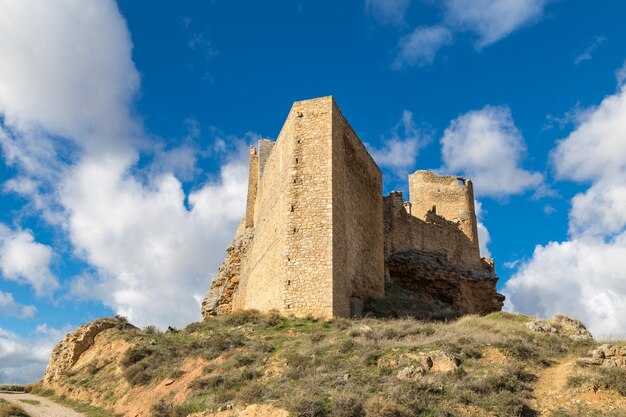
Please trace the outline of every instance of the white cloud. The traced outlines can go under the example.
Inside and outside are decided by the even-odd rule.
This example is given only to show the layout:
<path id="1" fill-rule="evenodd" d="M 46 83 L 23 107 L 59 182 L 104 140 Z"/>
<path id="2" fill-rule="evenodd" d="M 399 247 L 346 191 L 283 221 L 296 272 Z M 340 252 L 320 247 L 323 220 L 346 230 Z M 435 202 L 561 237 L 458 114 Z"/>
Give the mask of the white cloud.
<path id="1" fill-rule="evenodd" d="M 422 26 L 415 28 L 413 32 L 401 38 L 398 47 L 398 52 L 392 66 L 397 69 L 409 66 L 424 66 L 432 64 L 438 51 L 443 47 L 453 42 L 454 33 L 466 31 L 479 36 L 475 46 L 480 49 L 488 46 L 506 37 L 515 31 L 537 21 L 543 15 L 545 6 L 550 0 L 443 0 L 445 10 L 443 20 L 431 26 Z M 366 0 L 366 11 L 373 15 L 383 24 L 402 24 L 409 4 L 408 0 Z M 581 55 L 581 60 L 590 58 L 595 45 L 586 51 L 587 55 Z M 603 39 L 598 37 L 595 43 L 600 44 Z"/>
<path id="2" fill-rule="evenodd" d="M 560 243 L 552 242 L 544 246 L 538 245 L 535 249 L 532 259 L 523 265 L 517 273 L 506 283 L 504 291 L 509 303 L 508 308 L 527 314 L 549 317 L 555 314 L 565 314 L 582 320 L 596 337 L 626 337 L 626 327 L 623 320 L 626 315 L 626 305 L 623 301 L 626 296 L 626 280 L 623 274 L 623 263 L 626 258 L 626 235 L 622 235 L 606 243 L 601 239 L 574 239 Z"/>
<path id="3" fill-rule="evenodd" d="M 520 260 L 513 260 L 515 261 L 504 262 L 504 266 L 509 269 L 514 269 L 518 264 L 519 266 Z"/>
<path id="4" fill-rule="evenodd" d="M 200 318 L 200 300 L 224 256 L 224 249 L 233 234 L 244 208 L 247 178 L 247 142 L 229 138 L 218 157 L 226 161 L 217 175 L 211 175 L 204 185 L 186 195 L 180 180 L 198 174 L 192 142 L 174 149 L 166 149 L 162 142 L 145 134 L 139 120 L 134 116 L 133 101 L 139 90 L 139 75 L 132 60 L 132 44 L 126 24 L 113 0 L 90 2 L 71 0 L 35 0 L 27 2 L 3 2 L 0 24 L 0 60 L 0 114 L 5 118 L 0 127 L 0 139 L 6 162 L 17 168 L 18 176 L 5 184 L 5 188 L 29 198 L 51 224 L 59 227 L 73 247 L 74 253 L 91 265 L 94 270 L 70 282 L 72 294 L 99 300 L 139 325 L 151 324 L 180 326 Z M 189 47 L 209 48 L 203 38 L 197 38 Z M 43 259 L 43 248 L 30 239 L 30 243 Z"/>
<path id="5" fill-rule="evenodd" d="M 587 61 L 592 59 L 592 54 L 596 48 L 602 44 L 607 39 L 602 36 L 596 36 L 587 46 L 583 52 L 577 56 L 574 60 L 574 65 L 578 65 L 582 62 Z"/>
<path id="6" fill-rule="evenodd" d="M 540 186 L 544 183 L 542 174 L 525 170 L 521 165 L 526 153 L 526 146 L 521 134 L 513 122 L 510 110 L 506 107 L 487 106 L 482 109 L 468 112 L 452 121 L 441 139 L 444 166 L 440 169 L 448 173 L 461 174 L 473 180 L 476 194 L 483 196 L 501 197 L 520 193 Z"/>
<path id="7" fill-rule="evenodd" d="M 35 306 L 29 305 L 23 305 L 15 301 L 12 294 L 10 293 L 0 291 L 0 314 L 2 315 L 20 318 L 26 318 L 31 317 L 35 314 L 36 310 Z"/>
<path id="8" fill-rule="evenodd" d="M 482 207 L 482 202 L 475 200 L 475 209 L 477 220 L 478 220 L 477 227 L 479 242 L 480 249 L 480 253 L 482 257 L 491 258 L 491 254 L 488 248 L 491 238 L 490 234 L 483 221 L 484 216 L 485 212 Z"/>
<path id="9" fill-rule="evenodd" d="M 108 151 L 117 147 L 127 147 L 133 136 L 128 134 L 138 129 L 136 123 L 130 115 L 130 105 L 139 85 L 139 75 L 131 58 L 132 45 L 130 35 L 114 1 L 85 2 L 73 0 L 35 0 L 26 2 L 2 1 L 3 12 L 0 16 L 0 54 L 3 64 L 0 68 L 0 107 L 8 125 L 19 130 L 22 137 L 36 135 L 43 129 L 46 133 L 77 140 L 81 146 L 96 152 L 104 147 Z"/>
<path id="10" fill-rule="evenodd" d="M 399 176 L 408 174 L 408 171 L 414 169 L 420 149 L 431 139 L 415 125 L 411 111 L 404 110 L 400 121 L 391 131 L 390 136 L 382 138 L 383 146 L 377 149 L 368 145 L 370 152 L 377 163 L 383 167 L 389 168 Z"/>
<path id="11" fill-rule="evenodd" d="M 50 270 L 50 264 L 53 252 L 49 246 L 36 242 L 31 230 L 13 230 L 0 223 L 0 272 L 4 278 L 23 284 L 29 284 L 38 295 L 49 295 L 60 286 L 57 280 Z"/>
<path id="12" fill-rule="evenodd" d="M 64 335 L 67 329 L 61 330 L 48 328 L 45 324 L 38 327 L 34 335 L 27 338 L 21 337 L 5 329 L 0 328 L 0 384 L 14 383 L 19 384 L 30 383 L 35 382 L 42 377 L 48 363 L 52 349 L 61 339 Z"/>
<path id="13" fill-rule="evenodd" d="M 201 298 L 208 288 L 209 282 L 224 256 L 224 246 L 231 238 L 245 206 L 247 164 L 243 156 L 223 166 L 219 181 L 208 183 L 188 196 L 190 209 L 186 207 L 186 197 L 179 182 L 171 173 L 152 178 L 149 184 L 143 184 L 129 174 L 128 166 L 116 160 L 83 160 L 63 185 L 61 192 L 63 205 L 69 209 L 69 235 L 78 255 L 97 269 L 100 277 L 93 280 L 80 279 L 81 296 L 99 299 L 135 323 L 179 326 L 199 319 Z"/>
<path id="14" fill-rule="evenodd" d="M 407 66 L 422 66 L 432 64 L 439 49 L 447 45 L 452 43 L 453 34 L 449 29 L 443 26 L 422 27 L 417 28 L 410 34 L 400 39 L 398 46 L 398 53 L 392 67 L 398 69 Z"/>
<path id="15" fill-rule="evenodd" d="M 623 65 L 615 72 L 617 82 L 619 87 L 622 87 L 626 81 L 626 60 Z"/>
<path id="16" fill-rule="evenodd" d="M 601 103 L 565 140 L 561 141 L 551 155 L 558 177 L 562 179 L 569 179 L 577 181 L 593 181 L 618 175 L 626 170 L 626 122 L 626 88 L 621 88 L 616 94 L 606 97 Z"/>
<path id="17" fill-rule="evenodd" d="M 446 9 L 445 20 L 450 26 L 463 30 L 468 30 L 476 33 L 479 37 L 477 45 L 480 49 L 496 42 L 522 27 L 534 22 L 542 16 L 547 0 L 445 0 Z"/>
<path id="18" fill-rule="evenodd" d="M 623 319 L 626 315 L 626 279 L 623 272 L 623 261 L 626 257 L 626 216 L 623 211 L 626 204 L 626 188 L 622 183 L 626 173 L 626 93 L 623 87 L 617 93 L 604 99 L 596 109 L 566 138 L 559 142 L 552 154 L 552 161 L 559 178 L 592 183 L 587 190 L 574 196 L 569 218 L 570 240 L 537 246 L 532 258 L 506 283 L 505 292 L 509 295 L 510 307 L 522 312 L 546 316 L 557 313 L 569 314 L 585 321 L 596 336 L 605 337 L 626 337 L 626 324 Z"/>
<path id="19" fill-rule="evenodd" d="M 410 5 L 410 0 L 365 0 L 365 8 L 366 12 L 376 18 L 381 24 L 391 24 L 398 25 L 404 23 L 404 17 Z"/>

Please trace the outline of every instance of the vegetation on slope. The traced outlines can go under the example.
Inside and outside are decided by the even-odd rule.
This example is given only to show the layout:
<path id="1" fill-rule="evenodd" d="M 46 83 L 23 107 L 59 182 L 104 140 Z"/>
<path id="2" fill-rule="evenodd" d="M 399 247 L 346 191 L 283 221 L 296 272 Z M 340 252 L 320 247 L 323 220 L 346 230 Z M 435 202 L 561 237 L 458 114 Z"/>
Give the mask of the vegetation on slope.
<path id="1" fill-rule="evenodd" d="M 162 333 L 152 326 L 145 329 L 111 329 L 115 337 L 122 339 L 131 346 L 117 363 L 92 361 L 69 373 L 64 383 L 75 391 L 96 392 L 113 379 L 106 367 L 119 369 L 129 387 L 123 392 L 107 392 L 108 409 L 124 395 L 135 395 L 143 389 L 153 392 L 152 416 L 185 416 L 193 412 L 222 410 L 251 404 L 268 403 L 287 410 L 294 416 L 498 416 L 538 416 L 533 392 L 538 376 L 556 360 L 583 356 L 597 344 L 592 340 L 574 340 L 568 337 L 530 332 L 524 325 L 530 317 L 505 313 L 495 313 L 484 317 L 466 316 L 452 322 L 423 322 L 408 318 L 392 319 L 330 320 L 304 319 L 247 311 L 191 324 L 187 328 Z M 433 356 L 433 352 L 456 360 L 457 365 L 443 371 L 430 370 L 423 372 L 419 365 L 420 354 Z M 602 379 L 602 389 L 622 389 L 619 374 Z M 183 397 L 173 391 L 163 394 L 169 385 L 189 378 Z M 574 414 L 554 410 L 553 416 L 595 415 L 583 405 Z M 194 357 L 193 369 L 184 366 Z M 611 411 L 596 415 L 619 416 Z"/>
<path id="2" fill-rule="evenodd" d="M 13 404 L 9 403 L 2 399 L 0 399 L 0 417 L 31 417 L 21 408 Z"/>

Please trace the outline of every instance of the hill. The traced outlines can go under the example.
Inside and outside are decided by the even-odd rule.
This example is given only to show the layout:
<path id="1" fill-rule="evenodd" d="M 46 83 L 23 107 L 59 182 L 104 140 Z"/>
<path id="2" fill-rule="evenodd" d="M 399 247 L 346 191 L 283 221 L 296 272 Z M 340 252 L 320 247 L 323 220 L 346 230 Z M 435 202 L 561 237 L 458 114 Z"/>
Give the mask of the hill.
<path id="1" fill-rule="evenodd" d="M 116 414 L 128 416 L 243 416 L 254 417 L 319 416 L 553 416 L 626 416 L 626 343 L 599 344 L 579 322 L 559 316 L 549 322 L 503 312 L 481 316 L 466 316 L 450 322 L 426 322 L 408 318 L 388 319 L 367 318 L 355 320 L 282 317 L 275 313 L 262 314 L 254 311 L 244 311 L 191 324 L 182 330 L 171 329 L 163 333 L 151 326 L 142 330 L 129 324 L 121 317 L 97 320 L 70 333 L 55 349 L 44 380 L 31 388 L 36 392 L 53 394 L 97 406 Z"/>

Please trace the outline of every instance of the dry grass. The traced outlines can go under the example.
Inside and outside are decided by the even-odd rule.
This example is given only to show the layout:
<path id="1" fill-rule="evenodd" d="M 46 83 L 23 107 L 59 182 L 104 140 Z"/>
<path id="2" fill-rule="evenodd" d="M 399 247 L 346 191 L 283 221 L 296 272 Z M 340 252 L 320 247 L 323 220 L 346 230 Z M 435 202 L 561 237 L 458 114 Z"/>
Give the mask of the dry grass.
<path id="1" fill-rule="evenodd" d="M 1 399 L 0 400 L 0 417 L 31 417 L 23 409 L 18 406 L 9 403 Z"/>
<path id="2" fill-rule="evenodd" d="M 449 322 L 422 321 L 411 318 L 382 319 L 366 318 L 355 320 L 336 319 L 331 321 L 297 318 L 247 311 L 192 324 L 179 331 L 160 333 L 151 328 L 118 331 L 118 336 L 132 342 L 136 347 L 127 353 L 121 362 L 125 378 L 132 385 L 154 386 L 166 378 L 175 378 L 183 359 L 191 356 L 205 359 L 209 364 L 190 387 L 191 392 L 184 404 L 174 406 L 167 399 L 154 405 L 153 416 L 183 416 L 196 411 L 212 410 L 234 404 L 238 406 L 268 402 L 288 410 L 294 416 L 401 416 L 456 416 L 460 407 L 468 407 L 498 416 L 536 416 L 531 399 L 536 374 L 553 358 L 568 356 L 591 349 L 593 341 L 574 341 L 566 337 L 531 333 L 523 324 L 531 318 L 505 313 L 495 313 L 484 317 L 468 316 Z M 448 373 L 429 373 L 420 380 L 400 380 L 397 372 L 407 365 L 407 356 L 436 350 L 443 351 L 458 357 L 462 364 L 456 371 Z M 499 352 L 505 363 L 496 363 L 482 359 L 487 350 Z M 86 367 L 69 378 L 69 383 L 78 384 L 90 370 Z M 96 373 L 83 388 L 96 389 L 100 373 Z"/>

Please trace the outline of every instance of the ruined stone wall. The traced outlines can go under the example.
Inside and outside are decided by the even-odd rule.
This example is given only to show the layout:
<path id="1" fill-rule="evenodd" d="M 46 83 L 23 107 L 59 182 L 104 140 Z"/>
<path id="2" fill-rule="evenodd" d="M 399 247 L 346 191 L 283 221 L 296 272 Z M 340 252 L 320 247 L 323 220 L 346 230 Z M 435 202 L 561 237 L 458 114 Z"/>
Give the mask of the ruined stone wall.
<path id="1" fill-rule="evenodd" d="M 388 196 L 384 198 L 385 256 L 388 257 L 391 253 L 416 249 L 441 254 L 451 264 L 470 269 L 483 269 L 484 262 L 471 243 L 468 237 L 459 229 L 458 225 L 432 213 L 427 213 L 423 219 L 410 215 L 404 205 L 402 193 L 398 192 L 393 192 Z M 410 208 L 414 214 L 415 205 Z"/>
<path id="2" fill-rule="evenodd" d="M 501 310 L 504 298 L 496 292 L 497 277 L 492 261 L 480 257 L 464 232 L 460 229 L 458 224 L 450 221 L 430 211 L 426 213 L 423 220 L 407 212 L 414 209 L 414 205 L 406 206 L 401 192 L 393 192 L 384 199 L 385 261 L 385 272 L 387 281 L 432 299 L 449 304 L 460 313 L 482 314 Z"/>
<path id="3" fill-rule="evenodd" d="M 438 176 L 430 171 L 417 171 L 409 177 L 409 189 L 412 215 L 425 221 L 428 213 L 433 211 L 438 215 L 450 221 L 459 223 L 459 227 L 468 238 L 472 251 L 479 255 L 477 224 L 474 203 L 473 186 L 471 181 L 460 177 L 452 176 Z"/>
<path id="4" fill-rule="evenodd" d="M 251 146 L 250 149 L 249 172 L 248 177 L 248 184 L 245 219 L 245 227 L 248 228 L 254 227 L 255 203 L 256 205 L 259 177 L 259 156 L 258 156 L 255 148 Z"/>
<path id="5" fill-rule="evenodd" d="M 333 168 L 332 172 L 333 200 L 333 315 L 347 317 L 361 313 L 362 303 L 367 298 L 384 296 L 384 254 L 382 190 L 382 173 L 336 105 L 333 104 Z"/>

